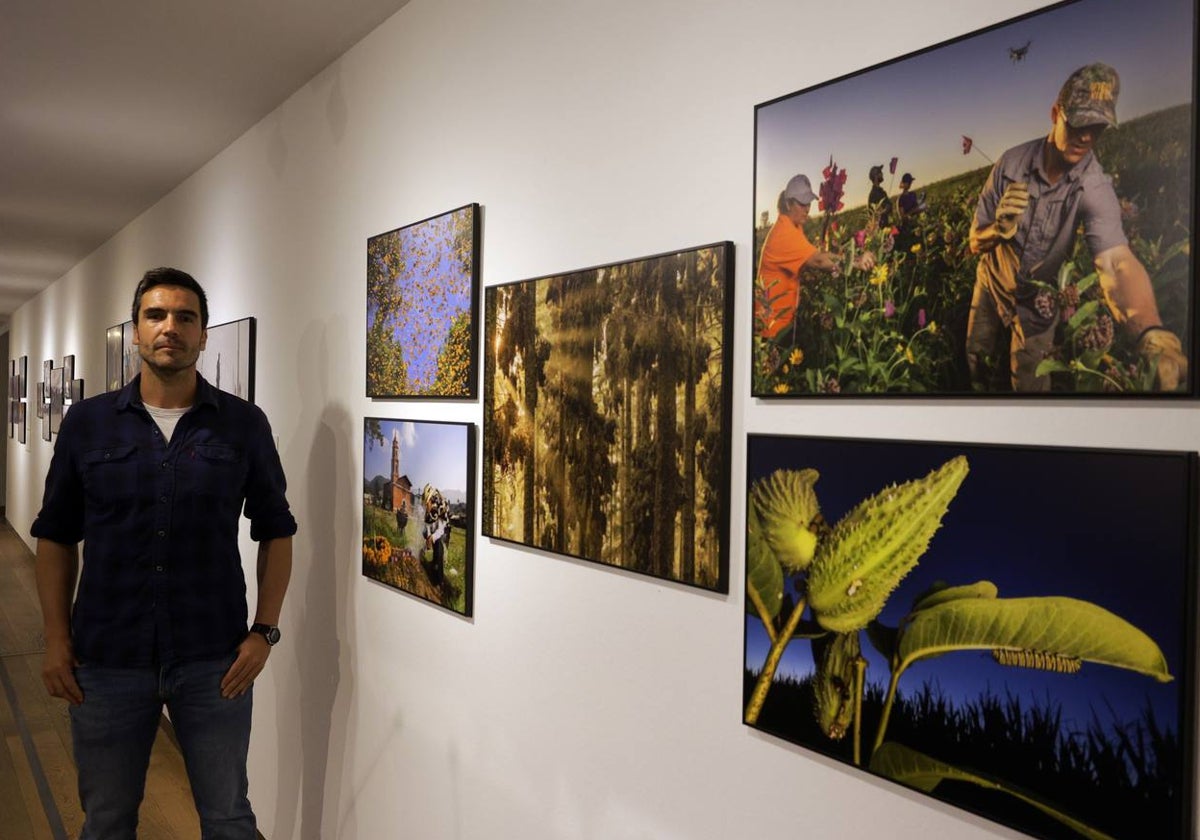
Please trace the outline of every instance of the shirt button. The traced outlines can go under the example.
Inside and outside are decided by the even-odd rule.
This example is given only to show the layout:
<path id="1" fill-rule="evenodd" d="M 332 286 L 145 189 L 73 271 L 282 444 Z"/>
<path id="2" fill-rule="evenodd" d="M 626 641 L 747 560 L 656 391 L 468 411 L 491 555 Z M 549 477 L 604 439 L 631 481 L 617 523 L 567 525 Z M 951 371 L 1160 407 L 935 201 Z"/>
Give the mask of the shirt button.
<path id="1" fill-rule="evenodd" d="M 164 470 L 168 468 L 168 462 L 164 461 L 165 462 L 162 462 L 161 466 Z"/>
<path id="2" fill-rule="evenodd" d="M 162 496 L 161 498 L 160 496 L 160 502 L 165 503 L 169 500 L 166 496 Z"/>
<path id="3" fill-rule="evenodd" d="M 166 530 L 159 530 L 156 534 L 160 537 L 164 537 L 166 532 L 164 531 Z"/>
<path id="4" fill-rule="evenodd" d="M 163 570 L 163 566 L 159 565 L 154 568 L 158 572 L 162 572 Z"/>

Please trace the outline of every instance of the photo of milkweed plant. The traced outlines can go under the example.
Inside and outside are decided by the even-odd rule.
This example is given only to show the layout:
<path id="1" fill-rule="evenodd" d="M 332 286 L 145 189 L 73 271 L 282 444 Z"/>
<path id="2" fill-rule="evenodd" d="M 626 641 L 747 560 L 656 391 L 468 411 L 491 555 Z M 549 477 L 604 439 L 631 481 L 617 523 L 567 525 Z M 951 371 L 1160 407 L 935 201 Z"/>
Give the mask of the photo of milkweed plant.
<path id="1" fill-rule="evenodd" d="M 369 418 L 364 419 L 362 575 L 468 617 L 473 609 L 473 561 L 475 446 L 475 424 Z"/>
<path id="2" fill-rule="evenodd" d="M 479 280 L 480 224 L 479 204 L 472 204 L 369 238 L 367 248 L 366 394 L 375 398 L 474 398 L 477 393 L 477 305 Z"/>
<path id="3" fill-rule="evenodd" d="M 918 443 L 750 435 L 747 454 L 746 603 L 743 722 L 1040 838 L 1191 838 L 1192 812 L 1196 455 L 1189 453 Z"/>
<path id="4" fill-rule="evenodd" d="M 709 590 L 728 592 L 728 525 L 731 392 L 732 242 L 721 243 L 485 289 L 484 421 L 482 530 L 485 535 Z"/>
<path id="5" fill-rule="evenodd" d="M 1195 367 L 1194 224 L 1196 21 L 1194 0 L 1076 0 L 758 105 L 755 113 L 754 294 L 752 393 L 762 397 L 854 395 L 1000 395 L 1029 390 L 1010 377 L 1010 331 L 983 352 L 968 353 L 973 295 L 986 246 L 972 242 L 977 210 L 994 171 L 1026 142 L 1055 137 L 1051 111 L 1073 70 L 1099 62 L 1114 68 L 1118 78 L 1110 88 L 1118 123 L 1103 129 L 1088 152 L 1102 171 L 1084 178 L 1078 165 L 1058 190 L 1041 168 L 1026 175 L 1032 196 L 1012 245 L 1021 266 L 1015 279 L 1034 331 L 1051 330 L 1052 341 L 1028 364 L 1038 377 L 1050 377 L 1048 393 L 1108 397 L 1154 393 L 1195 395 L 1195 374 L 1169 372 L 1142 329 L 1160 322 L 1158 333 Z M 809 259 L 800 270 L 798 290 L 763 268 L 766 239 L 781 218 L 778 202 L 791 177 L 806 175 L 815 198 L 802 228 L 812 248 L 829 255 L 830 265 Z M 1111 214 L 1096 223 L 1112 232 L 1103 240 L 1084 224 L 1085 210 L 1064 219 L 1057 208 L 1075 201 L 1083 184 L 1095 196 L 1106 178 L 1115 194 Z M 1117 302 L 1144 282 L 1158 317 Z M 1062 256 L 1041 256 L 1044 242 L 1064 236 Z M 1116 271 L 1098 257 L 1117 254 L 1125 268 Z"/>

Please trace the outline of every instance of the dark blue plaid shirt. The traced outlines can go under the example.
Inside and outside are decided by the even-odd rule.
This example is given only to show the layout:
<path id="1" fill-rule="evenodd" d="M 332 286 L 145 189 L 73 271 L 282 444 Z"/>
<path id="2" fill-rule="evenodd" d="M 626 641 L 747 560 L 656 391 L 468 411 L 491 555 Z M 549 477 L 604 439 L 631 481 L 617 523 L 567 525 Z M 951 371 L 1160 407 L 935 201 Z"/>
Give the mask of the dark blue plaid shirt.
<path id="1" fill-rule="evenodd" d="M 184 660 L 218 658 L 232 651 L 247 633 L 246 587 L 238 546 L 238 526 L 243 506 L 256 542 L 291 536 L 298 529 L 285 497 L 286 482 L 267 419 L 260 409 L 199 379 L 194 407 L 180 418 L 168 445 L 140 400 L 140 375 L 123 389 L 80 401 L 65 415 L 47 476 L 42 509 L 31 527 L 31 536 L 70 545 L 84 540 L 81 576 L 72 613 L 73 650 L 80 662 L 116 667 L 143 667 Z"/>

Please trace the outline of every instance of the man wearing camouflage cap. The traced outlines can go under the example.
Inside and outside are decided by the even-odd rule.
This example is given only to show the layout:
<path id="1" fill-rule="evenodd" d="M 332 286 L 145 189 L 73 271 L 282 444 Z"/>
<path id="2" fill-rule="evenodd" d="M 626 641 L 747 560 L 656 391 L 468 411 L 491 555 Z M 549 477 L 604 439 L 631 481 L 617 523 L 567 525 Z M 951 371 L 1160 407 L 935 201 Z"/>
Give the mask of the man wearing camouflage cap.
<path id="1" fill-rule="evenodd" d="M 971 251 L 980 255 L 967 332 L 966 351 L 974 386 L 993 391 L 989 362 L 998 355 L 1004 341 L 1009 341 L 1012 390 L 1026 392 L 1049 391 L 1051 377 L 1035 375 L 1039 363 L 1053 352 L 1059 306 L 1036 283 L 1056 286 L 1059 268 L 1074 250 L 1076 231 L 1081 225 L 1100 279 L 1100 286 L 1114 319 L 1136 344 L 1137 351 L 1156 368 L 1156 388 L 1168 392 L 1187 384 L 1187 363 L 1179 338 L 1163 327 L 1148 273 L 1133 254 L 1122 229 L 1119 203 L 1111 182 L 1094 153 L 1094 145 L 1107 127 L 1117 125 L 1118 73 L 1108 65 L 1096 63 L 1077 69 L 1064 83 L 1050 111 L 1052 126 L 1049 135 L 1009 149 L 998 159 L 980 195 L 970 236 Z"/>

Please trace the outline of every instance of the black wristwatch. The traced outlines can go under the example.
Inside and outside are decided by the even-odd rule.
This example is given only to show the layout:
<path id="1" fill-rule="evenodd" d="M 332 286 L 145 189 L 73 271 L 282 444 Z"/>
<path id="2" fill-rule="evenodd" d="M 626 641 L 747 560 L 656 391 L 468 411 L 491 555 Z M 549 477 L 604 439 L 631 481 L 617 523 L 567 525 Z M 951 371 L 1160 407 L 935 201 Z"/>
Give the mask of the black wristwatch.
<path id="1" fill-rule="evenodd" d="M 265 639 L 269 645 L 273 646 L 280 641 L 281 635 L 278 626 L 259 623 L 255 623 L 250 628 L 250 632 L 261 634 Z"/>

